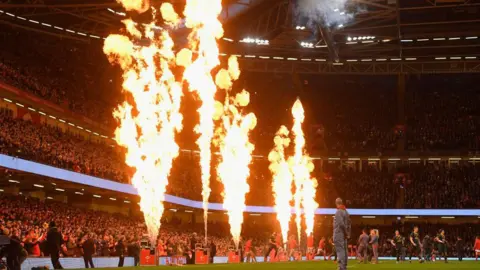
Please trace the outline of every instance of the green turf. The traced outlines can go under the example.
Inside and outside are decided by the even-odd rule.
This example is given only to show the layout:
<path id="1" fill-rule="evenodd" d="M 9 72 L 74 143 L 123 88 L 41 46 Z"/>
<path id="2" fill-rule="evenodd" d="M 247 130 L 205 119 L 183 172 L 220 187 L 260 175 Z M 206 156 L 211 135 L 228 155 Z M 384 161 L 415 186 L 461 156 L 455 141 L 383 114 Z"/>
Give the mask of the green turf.
<path id="1" fill-rule="evenodd" d="M 320 269 L 333 269 L 331 270 L 337 269 L 337 265 L 332 262 L 294 262 L 290 263 L 269 263 L 247 264 L 225 264 L 185 266 L 181 267 L 194 270 L 211 270 L 209 269 L 217 270 L 239 270 L 243 269 L 264 270 L 281 270 L 300 269 L 304 270 L 313 269 L 317 270 Z M 360 264 L 354 260 L 349 262 L 348 269 L 404 269 L 413 270 L 417 269 L 421 270 L 426 269 L 480 269 L 480 262 L 470 261 L 466 261 L 460 262 L 456 261 L 452 261 L 447 264 L 439 261 L 421 264 L 415 261 L 410 264 L 408 262 L 397 264 L 393 261 L 381 261 L 378 265 L 366 264 Z M 139 267 L 135 268 L 131 267 L 125 267 L 121 270 L 152 270 L 165 269 L 166 265 L 161 267 Z"/>

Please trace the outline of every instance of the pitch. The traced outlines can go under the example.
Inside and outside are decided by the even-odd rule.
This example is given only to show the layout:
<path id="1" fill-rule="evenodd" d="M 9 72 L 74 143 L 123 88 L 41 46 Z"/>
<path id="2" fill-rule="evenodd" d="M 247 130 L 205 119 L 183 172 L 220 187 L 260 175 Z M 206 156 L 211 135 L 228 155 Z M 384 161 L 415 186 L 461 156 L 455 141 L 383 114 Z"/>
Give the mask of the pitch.
<path id="1" fill-rule="evenodd" d="M 243 269 L 254 270 L 278 270 L 303 269 L 307 270 L 312 269 L 322 269 L 333 270 L 337 269 L 337 265 L 332 262 L 322 262 L 319 261 L 315 262 L 302 262 L 280 263 L 269 263 L 247 264 L 224 264 L 183 266 L 182 268 L 197 270 L 239 270 Z M 480 269 L 480 262 L 470 261 L 459 262 L 453 261 L 446 264 L 443 262 L 439 262 L 419 264 L 418 262 L 396 264 L 394 261 L 381 261 L 378 265 L 366 264 L 360 264 L 355 261 L 351 261 L 348 266 L 348 269 L 398 269 L 418 270 L 431 269 Z M 128 267 L 120 268 L 123 270 L 152 270 L 165 269 L 165 265 L 161 267 Z"/>

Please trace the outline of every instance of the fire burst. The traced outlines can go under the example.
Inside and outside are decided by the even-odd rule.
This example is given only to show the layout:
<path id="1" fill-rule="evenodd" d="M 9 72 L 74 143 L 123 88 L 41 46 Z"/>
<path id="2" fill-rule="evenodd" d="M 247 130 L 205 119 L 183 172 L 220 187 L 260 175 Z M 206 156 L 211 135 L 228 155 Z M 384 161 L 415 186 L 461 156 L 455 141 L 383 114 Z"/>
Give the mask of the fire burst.
<path id="1" fill-rule="evenodd" d="M 231 94 L 232 84 L 232 80 L 237 80 L 240 74 L 236 57 L 232 56 L 229 60 L 229 70 L 222 69 L 217 73 L 216 82 L 219 87 L 227 91 L 223 114 L 221 118 L 221 126 L 216 130 L 216 134 L 220 139 L 216 141 L 220 147 L 221 159 L 217 169 L 218 176 L 224 186 L 224 190 L 223 194 L 224 198 L 223 207 L 227 210 L 229 218 L 230 230 L 236 247 L 238 248 L 243 220 L 243 213 L 246 209 L 245 196 L 249 191 L 249 186 L 246 179 L 250 176 L 249 165 L 252 160 L 252 153 L 254 149 L 254 145 L 249 141 L 249 133 L 256 125 L 256 116 L 252 113 L 246 114 L 242 114 L 241 109 L 249 104 L 249 93 L 244 90 L 234 96 Z"/>
<path id="2" fill-rule="evenodd" d="M 308 236 L 313 231 L 315 210 L 318 206 L 315 200 L 315 197 L 317 185 L 317 180 L 310 175 L 314 168 L 314 165 L 305 150 L 305 139 L 302 127 L 305 118 L 304 114 L 304 110 L 300 100 L 297 100 L 292 109 L 292 114 L 294 118 L 294 123 L 292 130 L 294 137 L 295 148 L 294 155 L 291 159 L 291 163 L 294 180 L 296 187 L 295 201 L 296 215 L 296 221 L 299 234 L 301 229 L 301 218 L 300 199 L 304 210 L 306 229 L 305 231 Z"/>
<path id="3" fill-rule="evenodd" d="M 126 164 L 136 169 L 131 181 L 141 197 L 140 206 L 143 211 L 151 243 L 156 243 L 162 215 L 164 211 L 163 201 L 173 160 L 178 156 L 179 148 L 175 140 L 175 134 L 182 129 L 182 116 L 179 111 L 182 97 L 181 83 L 177 82 L 170 68 L 177 61 L 172 49 L 174 44 L 167 31 L 163 31 L 158 35 L 154 34 L 152 30 L 153 23 L 139 29 L 132 20 L 124 20 L 129 35 L 111 35 L 105 40 L 104 51 L 109 57 L 109 61 L 118 63 L 123 70 L 123 88 L 127 95 L 127 99 L 114 113 L 115 118 L 119 119 L 120 125 L 115 132 L 115 138 L 118 143 L 126 148 Z M 150 40 L 150 46 L 135 46 L 134 40 L 142 38 Z"/>
<path id="4" fill-rule="evenodd" d="M 275 148 L 269 153 L 270 169 L 273 175 L 273 182 L 272 186 L 275 198 L 275 206 L 277 214 L 277 218 L 281 226 L 283 239 L 287 239 L 289 224 L 291 217 L 291 210 L 290 203 L 293 197 L 296 215 L 295 220 L 297 228 L 298 239 L 301 240 L 301 225 L 302 205 L 305 218 L 306 228 L 305 232 L 308 236 L 313 230 L 315 209 L 319 206 L 315 201 L 315 197 L 317 184 L 317 180 L 310 175 L 314 168 L 314 166 L 305 150 L 305 140 L 302 125 L 305 119 L 304 112 L 301 102 L 297 100 L 292 109 L 292 114 L 294 118 L 294 123 L 292 128 L 292 132 L 294 136 L 294 154 L 286 162 L 285 149 L 290 145 L 289 132 L 285 125 L 280 128 L 275 137 Z M 292 196 L 292 177 L 295 188 L 295 194 Z"/>
<path id="5" fill-rule="evenodd" d="M 291 217 L 291 208 L 290 203 L 292 199 L 292 174 L 288 163 L 285 156 L 285 149 L 290 145 L 290 139 L 288 138 L 289 132 L 285 126 L 281 126 L 281 127 L 276 134 L 274 141 L 275 146 L 269 154 L 268 158 L 270 162 L 269 168 L 273 175 L 272 187 L 275 200 L 275 209 L 277 213 L 277 218 L 280 224 L 282 235 L 284 242 L 288 237 L 289 224 Z"/>
<path id="6" fill-rule="evenodd" d="M 195 127 L 196 132 L 200 135 L 197 141 L 200 151 L 200 158 L 203 202 L 205 229 L 205 242 L 207 239 L 207 230 L 208 202 L 211 191 L 210 187 L 211 169 L 211 149 L 212 139 L 214 135 L 214 118 L 216 114 L 216 108 L 215 95 L 217 88 L 211 74 L 212 70 L 220 64 L 217 40 L 223 36 L 223 29 L 218 17 L 222 9 L 221 0 L 210 0 L 207 5 L 204 0 L 187 0 L 185 11 L 186 26 L 192 29 L 189 39 L 191 49 L 198 52 L 198 56 L 192 64 L 187 67 L 184 74 L 185 79 L 189 82 L 190 90 L 198 94 L 202 103 L 199 109 L 200 123 Z"/>

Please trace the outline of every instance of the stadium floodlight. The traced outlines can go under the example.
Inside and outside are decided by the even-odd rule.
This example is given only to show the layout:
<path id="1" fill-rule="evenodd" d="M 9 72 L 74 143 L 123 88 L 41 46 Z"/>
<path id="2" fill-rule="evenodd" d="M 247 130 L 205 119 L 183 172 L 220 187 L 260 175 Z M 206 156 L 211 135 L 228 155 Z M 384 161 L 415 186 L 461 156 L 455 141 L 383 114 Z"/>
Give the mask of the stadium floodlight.
<path id="1" fill-rule="evenodd" d="M 12 100 L 5 98 L 2 99 L 7 102 L 12 103 Z"/>
<path id="2" fill-rule="evenodd" d="M 446 57 L 435 57 L 435 60 L 446 60 Z"/>
<path id="3" fill-rule="evenodd" d="M 75 194 L 80 195 L 85 195 L 81 192 L 75 192 Z"/>
<path id="4" fill-rule="evenodd" d="M 347 37 L 348 42 L 349 41 L 352 41 L 352 38 L 351 37 Z"/>
<path id="5" fill-rule="evenodd" d="M 43 188 L 44 188 L 44 186 L 39 184 L 33 184 L 34 187 Z"/>
<path id="6" fill-rule="evenodd" d="M 402 39 L 401 42 L 405 42 L 403 43 L 409 42 L 413 42 L 413 40 L 409 39 Z"/>
<path id="7" fill-rule="evenodd" d="M 36 112 L 36 110 L 34 108 L 28 107 L 28 110 Z"/>
<path id="8" fill-rule="evenodd" d="M 53 198 L 49 196 L 46 198 L 49 200 L 53 200 Z"/>
<path id="9" fill-rule="evenodd" d="M 339 28 L 343 28 L 345 26 L 343 24 L 339 24 L 338 26 Z"/>
<path id="10" fill-rule="evenodd" d="M 473 56 L 474 57 L 469 56 L 471 57 L 465 57 L 465 59 L 470 60 L 478 58 Z"/>
<path id="11" fill-rule="evenodd" d="M 350 62 L 356 62 L 359 60 L 355 59 L 348 59 L 345 61 Z"/>
<path id="12" fill-rule="evenodd" d="M 250 214 L 250 216 L 260 216 L 262 215 L 257 213 L 254 213 Z"/>
<path id="13" fill-rule="evenodd" d="M 377 217 L 375 216 L 362 216 L 363 219 L 374 219 Z"/>
<path id="14" fill-rule="evenodd" d="M 93 194 L 93 197 L 97 198 L 101 198 L 101 196 L 99 195 Z"/>
<path id="15" fill-rule="evenodd" d="M 296 30 L 300 30 L 300 26 L 296 26 Z"/>
<path id="16" fill-rule="evenodd" d="M 413 61 L 417 60 L 417 58 L 406 58 L 407 61 Z"/>
<path id="17" fill-rule="evenodd" d="M 474 39 L 477 39 L 479 37 L 475 36 L 471 36 L 464 38 L 468 40 Z"/>
<path id="18" fill-rule="evenodd" d="M 130 201 L 126 200 L 124 200 L 124 203 L 130 203 Z"/>
<path id="19" fill-rule="evenodd" d="M 19 107 L 24 107 L 24 105 L 20 103 L 17 102 L 16 105 L 21 106 Z"/>
<path id="20" fill-rule="evenodd" d="M 440 218 L 444 219 L 455 219 L 455 217 L 451 216 L 444 216 Z"/>
<path id="21" fill-rule="evenodd" d="M 405 216 L 406 219 L 417 219 L 420 217 L 416 216 Z"/>
<path id="22" fill-rule="evenodd" d="M 337 12 L 340 10 L 337 8 L 332 11 Z"/>
<path id="23" fill-rule="evenodd" d="M 447 39 L 445 38 L 435 38 L 432 40 L 437 41 L 441 41 Z"/>
<path id="24" fill-rule="evenodd" d="M 193 213 L 193 211 L 191 210 L 185 210 L 186 213 Z"/>
<path id="25" fill-rule="evenodd" d="M 354 42 L 356 39 L 357 41 L 357 37 L 353 37 Z"/>
<path id="26" fill-rule="evenodd" d="M 451 37 L 453 38 L 449 38 L 449 40 L 460 40 L 460 37 Z"/>
<path id="27" fill-rule="evenodd" d="M 64 192 L 65 190 L 60 188 L 56 188 L 55 190 L 60 192 Z"/>
<path id="28" fill-rule="evenodd" d="M 108 198 L 113 201 L 116 201 L 117 199 L 112 197 Z"/>
<path id="29" fill-rule="evenodd" d="M 173 212 L 177 212 L 177 209 L 168 209 Z"/>
<path id="30" fill-rule="evenodd" d="M 17 180 L 13 180 L 12 179 L 8 180 L 8 182 L 13 183 L 19 183 L 21 182 Z"/>
<path id="31" fill-rule="evenodd" d="M 451 60 L 459 60 L 462 58 L 460 57 L 450 57 Z"/>
<path id="32" fill-rule="evenodd" d="M 427 38 L 423 38 L 422 39 L 418 39 L 416 40 L 420 42 L 429 41 L 429 39 Z"/>

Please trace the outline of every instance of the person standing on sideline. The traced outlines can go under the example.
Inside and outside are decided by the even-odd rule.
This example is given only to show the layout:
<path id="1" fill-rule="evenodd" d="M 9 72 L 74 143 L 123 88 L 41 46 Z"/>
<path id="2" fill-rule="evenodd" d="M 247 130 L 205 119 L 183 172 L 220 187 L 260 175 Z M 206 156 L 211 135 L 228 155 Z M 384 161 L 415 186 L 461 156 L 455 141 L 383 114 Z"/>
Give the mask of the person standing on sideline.
<path id="1" fill-rule="evenodd" d="M 63 236 L 58 230 L 54 221 L 52 221 L 49 225 L 49 230 L 47 234 L 47 247 L 50 253 L 52 264 L 54 269 L 63 269 L 62 265 L 61 265 L 59 260 L 60 256 L 61 247 L 63 244 Z"/>
<path id="2" fill-rule="evenodd" d="M 121 236 L 117 243 L 115 247 L 116 252 L 119 257 L 119 262 L 118 267 L 123 267 L 124 264 L 125 252 L 124 238 L 125 237 Z"/>
<path id="3" fill-rule="evenodd" d="M 419 262 L 423 264 L 423 260 L 421 256 L 421 252 L 420 237 L 418 230 L 418 226 L 414 226 L 414 230 L 413 231 L 410 235 L 410 238 L 411 248 L 409 260 L 411 264 L 412 255 L 414 255 L 418 256 Z"/>
<path id="4" fill-rule="evenodd" d="M 359 237 L 357 245 L 358 247 L 358 255 L 359 263 L 360 263 L 363 261 L 366 265 L 368 257 L 367 254 L 369 239 L 369 237 L 366 232 L 367 232 L 367 229 L 363 229 L 362 232 L 362 233 Z"/>
<path id="5" fill-rule="evenodd" d="M 82 246 L 83 256 L 85 264 L 85 268 L 95 268 L 93 262 L 93 254 L 95 254 L 96 249 L 95 244 L 93 240 L 93 234 L 89 233 L 84 241 L 81 246 Z"/>
<path id="6" fill-rule="evenodd" d="M 465 243 L 463 239 L 459 236 L 457 237 L 456 248 L 457 252 L 458 260 L 461 261 L 463 260 L 464 254 Z"/>
<path id="7" fill-rule="evenodd" d="M 372 229 L 370 233 L 370 240 L 369 244 L 371 244 L 373 253 L 372 264 L 377 264 L 378 262 L 378 250 L 379 238 L 379 234 L 378 230 L 374 229 Z"/>
<path id="8" fill-rule="evenodd" d="M 335 216 L 334 223 L 333 240 L 336 250 L 338 261 L 338 270 L 346 270 L 348 258 L 347 253 L 347 243 L 350 238 L 351 228 L 351 224 L 350 217 L 343 202 L 341 198 L 337 198 L 335 202 L 337 209 Z"/>

